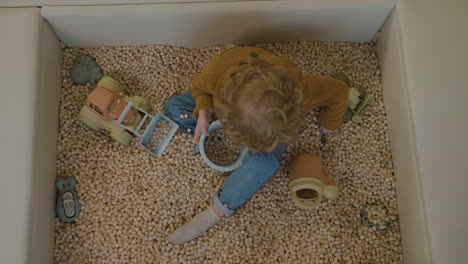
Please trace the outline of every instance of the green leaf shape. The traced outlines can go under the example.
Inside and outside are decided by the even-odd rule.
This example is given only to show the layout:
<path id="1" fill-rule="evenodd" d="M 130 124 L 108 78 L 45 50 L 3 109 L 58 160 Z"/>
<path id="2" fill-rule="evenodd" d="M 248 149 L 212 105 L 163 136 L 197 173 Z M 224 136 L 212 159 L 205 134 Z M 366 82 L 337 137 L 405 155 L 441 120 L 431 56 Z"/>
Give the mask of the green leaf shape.
<path id="1" fill-rule="evenodd" d="M 84 85 L 88 83 L 95 85 L 102 77 L 102 72 L 100 68 L 93 57 L 85 55 L 80 55 L 75 59 L 75 64 L 70 71 L 70 76 L 73 82 L 78 85 Z"/>

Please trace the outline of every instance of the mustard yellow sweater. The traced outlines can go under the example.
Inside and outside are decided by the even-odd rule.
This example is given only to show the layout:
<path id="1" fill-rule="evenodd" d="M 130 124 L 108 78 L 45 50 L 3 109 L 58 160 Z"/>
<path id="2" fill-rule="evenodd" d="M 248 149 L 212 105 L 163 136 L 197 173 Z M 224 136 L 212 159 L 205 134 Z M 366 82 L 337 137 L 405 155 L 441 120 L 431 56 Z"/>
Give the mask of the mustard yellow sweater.
<path id="1" fill-rule="evenodd" d="M 341 127 L 343 120 L 343 115 L 346 109 L 348 100 L 348 88 L 346 84 L 340 81 L 329 78 L 316 76 L 311 74 L 302 74 L 296 65 L 288 60 L 274 55 L 260 48 L 244 47 L 226 50 L 215 55 L 201 73 L 195 74 L 192 81 L 192 90 L 196 103 L 196 107 L 194 111 L 194 116 L 198 118 L 198 110 L 203 109 L 215 111 L 217 100 L 220 98 L 221 90 L 228 79 L 231 73 L 237 70 L 241 61 L 246 61 L 252 51 L 257 53 L 261 59 L 272 65 L 280 65 L 286 68 L 294 79 L 302 85 L 304 111 L 308 111 L 316 107 L 320 107 L 318 118 L 320 125 L 329 130 L 335 130 Z"/>

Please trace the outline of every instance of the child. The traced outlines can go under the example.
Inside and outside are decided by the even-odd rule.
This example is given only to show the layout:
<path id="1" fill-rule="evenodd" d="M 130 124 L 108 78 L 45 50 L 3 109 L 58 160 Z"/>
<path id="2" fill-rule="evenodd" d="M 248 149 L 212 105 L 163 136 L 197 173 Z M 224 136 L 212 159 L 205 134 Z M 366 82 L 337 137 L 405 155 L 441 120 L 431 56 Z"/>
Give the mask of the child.
<path id="1" fill-rule="evenodd" d="M 279 161 L 288 144 L 293 143 L 304 121 L 304 113 L 316 107 L 320 107 L 318 118 L 320 125 L 326 133 L 341 127 L 348 100 L 348 87 L 341 81 L 307 74 L 303 75 L 295 64 L 286 59 L 278 57 L 260 48 L 243 47 L 227 50 L 215 55 L 203 71 L 193 76 L 191 93 L 176 96 L 170 99 L 166 106 L 166 114 L 180 125 L 181 130 L 193 136 L 198 145 L 201 134 L 208 134 L 207 128 L 215 117 L 221 120 L 224 133 L 231 137 L 233 141 L 240 146 L 246 146 L 254 153 L 245 160 L 243 165 L 231 174 L 225 181 L 222 188 L 214 194 L 213 205 L 176 230 L 169 238 L 170 243 L 181 244 L 200 236 L 223 217 L 233 215 L 235 211 L 268 182 L 280 167 Z M 190 114 L 188 119 L 180 118 L 181 114 Z"/>

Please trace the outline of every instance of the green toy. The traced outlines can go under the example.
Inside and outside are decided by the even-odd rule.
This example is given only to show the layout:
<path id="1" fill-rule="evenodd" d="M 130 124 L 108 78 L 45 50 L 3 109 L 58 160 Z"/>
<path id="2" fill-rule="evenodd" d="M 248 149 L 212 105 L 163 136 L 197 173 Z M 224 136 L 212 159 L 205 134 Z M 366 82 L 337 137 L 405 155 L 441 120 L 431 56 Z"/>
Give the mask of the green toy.
<path id="1" fill-rule="evenodd" d="M 64 222 L 69 223 L 74 222 L 78 216 L 80 212 L 81 207 L 77 193 L 75 189 L 76 181 L 74 177 L 68 177 L 66 178 L 57 180 L 56 185 L 58 196 L 57 194 L 56 208 L 57 216 Z"/>
<path id="2" fill-rule="evenodd" d="M 349 123 L 350 119 L 353 123 L 358 123 L 362 122 L 362 118 L 360 115 L 363 109 L 374 104 L 374 98 L 370 95 L 368 95 L 363 87 L 352 82 L 345 74 L 340 72 L 333 75 L 332 74 L 332 78 L 345 82 L 350 88 L 349 91 L 349 97 L 348 106 L 346 111 L 344 115 L 344 121 Z"/>
<path id="3" fill-rule="evenodd" d="M 377 202 L 369 204 L 365 204 L 362 206 L 361 213 L 361 218 L 363 225 L 367 226 L 368 227 L 373 227 L 378 231 L 382 233 L 385 233 L 388 229 L 390 225 L 397 221 L 399 215 L 395 214 L 389 214 L 388 209 L 381 201 L 377 201 Z M 390 215 L 390 220 L 385 222 L 384 225 L 386 226 L 382 227 L 377 223 L 372 222 L 369 218 L 369 216 L 368 209 L 375 206 L 379 206 L 383 207 L 386 213 L 386 215 Z"/>
<path id="4" fill-rule="evenodd" d="M 74 83 L 80 85 L 84 85 L 89 82 L 94 85 L 102 78 L 102 73 L 100 68 L 92 57 L 84 55 L 81 55 L 77 57 L 75 64 L 70 71 L 70 77 Z"/>

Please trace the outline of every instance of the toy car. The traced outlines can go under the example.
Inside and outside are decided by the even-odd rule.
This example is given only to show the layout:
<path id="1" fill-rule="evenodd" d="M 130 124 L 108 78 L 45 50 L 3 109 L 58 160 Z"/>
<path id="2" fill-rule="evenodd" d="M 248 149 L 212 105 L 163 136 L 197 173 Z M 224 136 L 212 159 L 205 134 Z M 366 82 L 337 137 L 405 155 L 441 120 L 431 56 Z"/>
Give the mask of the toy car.
<path id="1" fill-rule="evenodd" d="M 111 138 L 125 145 L 129 144 L 133 136 L 121 126 L 112 121 L 118 119 L 127 106 L 128 102 L 132 102 L 133 105 L 147 112 L 149 111 L 151 107 L 148 101 L 141 97 L 137 96 L 128 97 L 125 93 L 125 89 L 120 83 L 108 76 L 103 76 L 93 91 L 88 97 L 86 103 L 81 110 L 77 117 L 78 120 L 90 128 L 96 131 L 102 129 L 109 130 Z M 132 129 L 136 129 L 142 118 L 142 113 L 133 108 L 132 108 L 122 120 L 122 124 Z"/>
<path id="2" fill-rule="evenodd" d="M 80 212 L 81 206 L 78 199 L 78 196 L 75 189 L 76 181 L 73 177 L 68 177 L 63 179 L 57 180 L 56 185 L 58 194 L 57 198 L 56 205 L 57 216 L 64 222 L 70 223 L 75 221 L 78 216 Z"/>
<path id="3" fill-rule="evenodd" d="M 368 106 L 372 106 L 374 103 L 374 98 L 370 95 L 368 95 L 363 87 L 354 83 L 343 73 L 337 73 L 333 75 L 332 74 L 332 78 L 345 82 L 350 88 L 349 93 L 349 97 L 348 106 L 346 111 L 344 115 L 344 121 L 346 122 L 351 121 L 355 123 L 360 123 L 362 120 L 360 114 L 363 109 Z"/>

